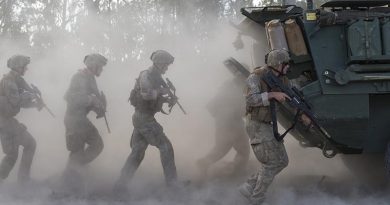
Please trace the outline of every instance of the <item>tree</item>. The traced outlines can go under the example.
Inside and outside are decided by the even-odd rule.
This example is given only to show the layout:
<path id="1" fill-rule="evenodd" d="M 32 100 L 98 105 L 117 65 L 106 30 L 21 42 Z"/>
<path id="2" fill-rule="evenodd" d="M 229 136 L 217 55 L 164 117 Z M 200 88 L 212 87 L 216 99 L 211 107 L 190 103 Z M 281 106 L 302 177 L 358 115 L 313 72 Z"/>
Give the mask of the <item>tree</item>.
<path id="1" fill-rule="evenodd" d="M 63 46 L 58 39 L 74 39 L 72 42 L 96 51 L 103 52 L 116 60 L 123 61 L 129 58 L 141 58 L 145 53 L 144 48 L 153 44 L 156 38 L 168 41 L 183 35 L 190 35 L 197 39 L 193 48 L 200 49 L 199 43 L 208 39 L 214 35 L 217 25 L 230 19 L 237 19 L 241 18 L 240 8 L 253 5 L 253 0 L 195 0 L 191 1 L 183 0 L 31 0 L 27 1 L 19 0 L 0 0 L 0 39 L 10 39 L 23 40 L 25 45 L 40 53 L 57 46 Z"/>

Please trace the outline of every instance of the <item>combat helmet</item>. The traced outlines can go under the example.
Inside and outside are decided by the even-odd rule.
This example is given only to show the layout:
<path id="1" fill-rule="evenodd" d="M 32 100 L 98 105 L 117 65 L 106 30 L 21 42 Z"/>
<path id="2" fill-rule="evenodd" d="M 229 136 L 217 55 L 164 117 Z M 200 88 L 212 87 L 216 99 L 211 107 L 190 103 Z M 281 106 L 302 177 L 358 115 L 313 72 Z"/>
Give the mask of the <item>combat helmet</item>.
<path id="1" fill-rule="evenodd" d="M 17 70 L 17 71 L 22 68 L 23 68 L 30 63 L 30 57 L 22 55 L 14 55 L 8 59 L 7 62 L 7 67 L 13 70 Z"/>
<path id="2" fill-rule="evenodd" d="M 266 57 L 267 61 L 267 65 L 271 67 L 275 68 L 279 65 L 290 61 L 290 59 L 288 51 L 281 49 L 277 49 L 269 52 Z"/>
<path id="3" fill-rule="evenodd" d="M 84 57 L 84 63 L 87 67 L 104 66 L 107 64 L 107 59 L 102 55 L 97 53 L 93 53 L 88 55 Z"/>
<path id="4" fill-rule="evenodd" d="M 168 64 L 168 65 L 173 63 L 174 61 L 174 57 L 168 52 L 164 50 L 155 50 L 150 57 L 151 61 L 155 64 Z"/>

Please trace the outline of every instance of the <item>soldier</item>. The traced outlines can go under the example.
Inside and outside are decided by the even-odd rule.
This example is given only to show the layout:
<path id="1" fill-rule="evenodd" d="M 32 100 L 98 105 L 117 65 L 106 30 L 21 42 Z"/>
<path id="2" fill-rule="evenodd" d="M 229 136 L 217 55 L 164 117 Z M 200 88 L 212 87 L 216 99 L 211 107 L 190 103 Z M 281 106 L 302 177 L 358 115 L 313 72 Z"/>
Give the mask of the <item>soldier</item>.
<path id="1" fill-rule="evenodd" d="M 246 128 L 254 154 L 258 160 L 262 165 L 259 171 L 248 179 L 247 182 L 240 186 L 239 190 L 242 195 L 249 199 L 252 204 L 260 205 L 264 202 L 266 191 L 276 175 L 288 165 L 288 158 L 283 141 L 277 141 L 273 133 L 271 118 L 270 100 L 274 100 L 279 102 L 283 102 L 290 98 L 285 93 L 273 90 L 270 90 L 262 78 L 267 71 L 283 79 L 285 83 L 289 82 L 285 76 L 289 67 L 290 58 L 288 52 L 284 50 L 273 50 L 268 54 L 267 61 L 267 66 L 255 69 L 253 73 L 248 78 L 246 82 L 248 87 L 246 99 L 247 111 Z M 301 114 L 301 120 L 306 124 L 310 124 L 310 119 Z"/>
<path id="2" fill-rule="evenodd" d="M 248 142 L 243 119 L 243 111 L 245 110 L 244 101 L 242 97 L 244 85 L 244 77 L 240 74 L 238 72 L 234 78 L 225 82 L 220 88 L 217 95 L 211 100 L 207 106 L 209 113 L 214 117 L 215 123 L 215 145 L 207 155 L 199 160 L 198 160 L 197 164 L 201 170 L 202 175 L 207 174 L 208 168 L 226 155 L 232 148 L 237 152 L 233 162 L 224 167 L 228 174 L 236 174 L 245 168 L 249 158 L 249 144 Z"/>
<path id="3" fill-rule="evenodd" d="M 28 68 L 27 66 L 30 62 L 30 57 L 19 55 L 15 55 L 8 59 L 7 66 L 12 70 L 3 77 L 0 83 L 0 137 L 3 150 L 5 155 L 0 166 L 0 179 L 3 180 L 7 177 L 14 166 L 18 157 L 18 152 L 19 146 L 23 146 L 23 153 L 18 174 L 18 181 L 23 183 L 28 181 L 30 178 L 30 171 L 36 147 L 36 141 L 27 130 L 26 126 L 18 121 L 15 117 L 20 111 L 21 108 L 32 108 L 34 107 L 41 111 L 43 106 L 42 102 L 37 99 L 31 88 L 25 81 L 23 77 Z"/>
<path id="4" fill-rule="evenodd" d="M 163 132 L 163 128 L 156 120 L 154 116 L 157 112 L 162 111 L 162 104 L 165 103 L 174 104 L 177 99 L 164 97 L 168 93 L 170 89 L 162 87 L 162 76 L 167 70 L 169 65 L 173 63 L 174 57 L 166 51 L 162 50 L 158 50 L 153 52 L 150 58 L 153 64 L 150 68 L 141 72 L 130 95 L 130 101 L 133 106 L 135 106 L 135 112 L 132 118 L 134 128 L 130 143 L 132 150 L 124 166 L 121 171 L 121 175 L 116 184 L 114 190 L 124 192 L 127 190 L 127 185 L 133 176 L 143 159 L 148 145 L 156 146 L 159 150 L 165 178 L 167 185 L 174 185 L 177 180 L 177 175 L 174 157 L 174 151 L 171 142 Z"/>
<path id="5" fill-rule="evenodd" d="M 101 152 L 103 148 L 103 141 L 97 129 L 87 117 L 89 112 L 94 111 L 97 115 L 97 119 L 105 116 L 106 105 L 105 104 L 105 100 L 99 92 L 95 77 L 99 77 L 108 60 L 105 57 L 99 54 L 92 54 L 85 56 L 84 61 L 86 68 L 80 70 L 72 77 L 70 85 L 64 97 L 67 103 L 67 107 L 64 122 L 66 130 L 66 142 L 67 148 L 70 152 L 69 159 L 64 175 L 65 175 L 65 183 L 70 180 L 76 180 L 76 184 L 80 168 L 94 160 Z M 71 178 L 66 178 L 68 175 Z"/>

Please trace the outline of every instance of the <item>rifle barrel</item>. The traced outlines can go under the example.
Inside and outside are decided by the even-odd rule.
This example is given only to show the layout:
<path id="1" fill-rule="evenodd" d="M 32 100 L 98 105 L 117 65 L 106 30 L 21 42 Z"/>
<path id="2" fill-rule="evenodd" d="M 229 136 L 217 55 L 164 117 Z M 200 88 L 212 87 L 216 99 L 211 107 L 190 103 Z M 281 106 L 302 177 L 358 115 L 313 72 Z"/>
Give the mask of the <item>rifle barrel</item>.
<path id="1" fill-rule="evenodd" d="M 111 132 L 108 122 L 106 115 L 104 113 L 104 118 L 106 125 L 108 133 L 112 133 Z"/>
<path id="2" fill-rule="evenodd" d="M 56 117 L 52 111 L 48 108 L 46 104 L 44 104 L 44 107 L 53 118 L 55 118 Z"/>
<path id="3" fill-rule="evenodd" d="M 185 115 L 186 114 L 187 114 L 183 107 L 182 106 L 178 101 L 177 103 L 179 107 Z"/>

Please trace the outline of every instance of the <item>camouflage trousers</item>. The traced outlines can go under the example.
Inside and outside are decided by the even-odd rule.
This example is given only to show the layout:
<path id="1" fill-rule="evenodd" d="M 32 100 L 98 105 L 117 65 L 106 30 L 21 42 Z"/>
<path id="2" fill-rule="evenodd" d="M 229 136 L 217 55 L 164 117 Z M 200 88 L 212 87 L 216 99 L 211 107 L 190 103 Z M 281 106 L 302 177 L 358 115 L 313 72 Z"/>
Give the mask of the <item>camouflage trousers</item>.
<path id="1" fill-rule="evenodd" d="M 68 161 L 65 170 L 63 174 L 62 191 L 68 194 L 77 195 L 83 195 L 85 190 L 85 186 L 82 175 L 84 166 L 91 162 L 98 157 L 98 155 L 102 152 L 104 145 L 101 136 L 96 128 L 89 119 L 85 116 L 70 115 L 66 115 L 64 120 L 66 131 L 66 144 L 67 148 L 70 152 Z"/>
<path id="2" fill-rule="evenodd" d="M 96 128 L 89 119 L 85 116 L 71 116 L 67 115 L 64 120 L 66 129 L 66 142 L 67 148 L 70 152 L 69 159 L 69 163 L 75 165 L 84 165 L 89 163 L 95 159 L 100 154 L 103 149 L 104 145 L 101 136 Z"/>
<path id="3" fill-rule="evenodd" d="M 265 195 L 275 176 L 285 168 L 288 164 L 288 158 L 286 150 L 284 145 L 282 142 L 278 142 L 275 138 L 268 136 L 264 137 L 271 140 L 266 140 L 256 144 L 252 144 L 252 148 L 257 160 L 262 164 L 258 172 L 254 174 L 247 180 L 246 184 L 249 190 L 250 195 L 249 199 L 254 204 L 261 204 L 265 199 Z M 268 126 L 266 130 L 265 130 L 263 125 L 262 132 L 263 135 L 273 135 L 272 126 Z"/>
<path id="4" fill-rule="evenodd" d="M 133 114 L 133 122 L 134 128 L 130 142 L 130 146 L 132 149 L 130 155 L 129 155 L 125 164 L 121 171 L 121 175 L 116 185 L 120 187 L 125 187 L 129 182 L 133 176 L 140 165 L 144 157 L 146 150 L 149 144 L 158 148 L 160 152 L 160 157 L 166 182 L 169 186 L 177 181 L 177 173 L 174 158 L 174 151 L 172 145 L 170 141 L 164 133 L 162 127 L 156 120 L 153 115 L 147 114 L 137 111 Z"/>
<path id="5" fill-rule="evenodd" d="M 25 125 L 21 124 L 14 118 L 0 118 L 0 138 L 3 150 L 5 155 L 1 162 L 0 167 L 0 178 L 3 179 L 7 178 L 10 172 L 14 166 L 18 158 L 18 154 L 19 146 L 23 146 L 23 152 L 20 164 L 18 175 L 18 180 L 22 182 L 28 180 L 30 177 L 30 172 L 32 163 L 36 148 L 36 141 L 27 130 Z"/>
<path id="6" fill-rule="evenodd" d="M 215 144 L 209 153 L 203 158 L 198 161 L 200 165 L 206 168 L 213 164 L 224 157 L 232 148 L 236 151 L 236 154 L 233 163 L 232 163 L 234 171 L 237 171 L 245 167 L 249 159 L 249 144 L 247 134 L 246 136 L 244 125 L 240 126 L 235 125 L 233 126 L 228 126 L 224 125 L 217 125 L 215 135 Z"/>

